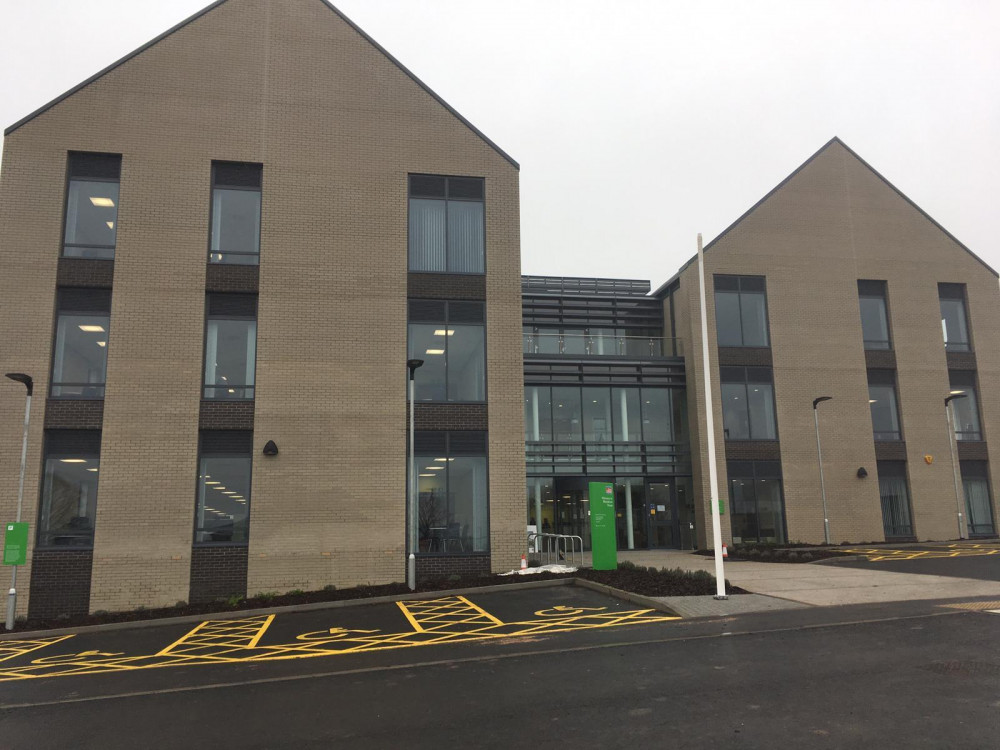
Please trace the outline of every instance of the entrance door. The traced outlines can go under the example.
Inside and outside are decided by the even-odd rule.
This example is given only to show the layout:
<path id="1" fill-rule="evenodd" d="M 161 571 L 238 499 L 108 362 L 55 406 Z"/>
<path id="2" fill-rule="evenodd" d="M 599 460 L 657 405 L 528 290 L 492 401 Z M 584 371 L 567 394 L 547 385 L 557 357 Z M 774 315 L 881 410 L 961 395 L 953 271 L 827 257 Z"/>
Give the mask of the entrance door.
<path id="1" fill-rule="evenodd" d="M 648 538 L 650 548 L 676 548 L 680 546 L 680 531 L 678 525 L 678 515 L 676 507 L 676 496 L 674 491 L 673 482 L 655 482 L 651 481 L 648 485 L 647 498 L 649 533 Z"/>

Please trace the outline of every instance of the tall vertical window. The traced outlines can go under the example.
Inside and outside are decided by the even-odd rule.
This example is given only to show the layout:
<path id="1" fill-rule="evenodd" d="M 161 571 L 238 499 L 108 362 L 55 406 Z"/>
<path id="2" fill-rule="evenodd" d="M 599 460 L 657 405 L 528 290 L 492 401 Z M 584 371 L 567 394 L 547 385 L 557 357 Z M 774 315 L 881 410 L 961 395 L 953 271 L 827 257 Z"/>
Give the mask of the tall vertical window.
<path id="1" fill-rule="evenodd" d="M 255 391 L 256 333 L 257 295 L 231 294 L 208 294 L 207 302 L 205 346 L 204 399 L 253 399 Z"/>
<path id="2" fill-rule="evenodd" d="M 409 305 L 408 357 L 424 360 L 424 365 L 415 372 L 415 397 L 417 401 L 479 402 L 486 400 L 484 304 L 480 302 L 410 300 Z"/>
<path id="3" fill-rule="evenodd" d="M 966 506 L 968 530 L 971 536 L 992 536 L 995 532 L 988 472 L 988 464 L 984 461 L 961 461 L 960 466 Z"/>
<path id="4" fill-rule="evenodd" d="M 941 316 L 941 324 L 946 350 L 963 352 L 971 350 L 965 298 L 965 288 L 964 284 L 941 283 L 938 285 Z"/>
<path id="5" fill-rule="evenodd" d="M 429 432 L 421 431 L 415 434 L 415 453 L 418 493 L 418 551 L 439 554 L 484 552 L 489 550 L 489 514 L 486 447 L 486 432 Z"/>
<path id="6" fill-rule="evenodd" d="M 732 461 L 727 464 L 730 489 L 731 527 L 734 543 L 760 542 L 769 543 L 785 543 L 783 499 L 780 463 L 775 461 L 750 461 L 742 462 Z"/>
<path id="7" fill-rule="evenodd" d="M 771 368 L 749 367 L 727 367 L 720 368 L 724 429 L 726 440 L 777 440 L 777 431 L 773 379 Z"/>
<path id="8" fill-rule="evenodd" d="M 248 540 L 252 453 L 252 433 L 240 431 L 203 431 L 200 436 L 200 451 L 197 487 L 194 542 L 199 543 L 225 543 L 246 544 Z"/>
<path id="9" fill-rule="evenodd" d="M 902 434 L 897 401 L 895 370 L 868 370 L 869 401 L 875 441 L 895 441 L 902 440 Z"/>
<path id="10" fill-rule="evenodd" d="M 718 347 L 770 347 L 769 338 L 765 278 L 756 276 L 739 276 L 715 275 L 714 280 Z"/>
<path id="11" fill-rule="evenodd" d="M 212 195 L 209 261 L 215 263 L 257 265 L 259 261 L 260 240 L 262 165 L 252 164 L 231 162 L 212 162 Z"/>
<path id="12" fill-rule="evenodd" d="M 107 352 L 109 337 L 111 292 L 106 290 L 72 289 L 60 289 L 57 298 L 57 312 L 50 395 L 60 398 L 103 399 L 105 391 Z"/>
<path id="13" fill-rule="evenodd" d="M 892 348 L 887 305 L 887 292 L 886 281 L 872 281 L 858 280 L 858 287 L 864 348 L 870 350 L 888 350 Z"/>
<path id="14" fill-rule="evenodd" d="M 45 433 L 43 478 L 38 531 L 38 545 L 44 547 L 93 547 L 100 462 L 101 433 L 97 431 L 52 430 Z"/>
<path id="15" fill-rule="evenodd" d="M 113 259 L 115 254 L 121 159 L 120 155 L 88 153 L 70 153 L 68 159 L 68 176 L 63 249 L 63 256 L 102 259 Z"/>
<path id="16" fill-rule="evenodd" d="M 485 181 L 481 178 L 410 175 L 409 180 L 409 206 L 408 239 L 409 271 L 418 271 L 481 274 L 484 270 L 485 229 L 484 218 L 484 203 Z"/>
<path id="17" fill-rule="evenodd" d="M 956 439 L 960 441 L 978 441 L 982 440 L 976 383 L 976 375 L 974 371 L 949 371 L 950 391 L 952 395 L 963 394 L 965 398 L 957 398 L 951 401 Z"/>
<path id="18" fill-rule="evenodd" d="M 909 493 L 906 469 L 906 463 L 902 461 L 877 461 L 878 478 L 884 533 L 887 538 L 914 536 L 911 518 Z"/>

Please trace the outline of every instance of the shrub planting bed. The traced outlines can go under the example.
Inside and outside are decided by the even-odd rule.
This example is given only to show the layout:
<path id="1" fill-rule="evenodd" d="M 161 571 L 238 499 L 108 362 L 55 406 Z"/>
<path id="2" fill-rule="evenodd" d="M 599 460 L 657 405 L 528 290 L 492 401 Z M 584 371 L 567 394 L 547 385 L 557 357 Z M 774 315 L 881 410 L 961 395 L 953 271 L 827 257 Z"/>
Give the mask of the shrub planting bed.
<path id="1" fill-rule="evenodd" d="M 815 547 L 804 545 L 797 545 L 792 547 L 769 544 L 738 544 L 728 548 L 729 559 L 740 561 L 768 562 L 783 563 L 807 563 L 842 556 L 846 553 L 836 549 Z M 714 550 L 698 550 L 696 554 L 708 556 L 714 556 Z"/>

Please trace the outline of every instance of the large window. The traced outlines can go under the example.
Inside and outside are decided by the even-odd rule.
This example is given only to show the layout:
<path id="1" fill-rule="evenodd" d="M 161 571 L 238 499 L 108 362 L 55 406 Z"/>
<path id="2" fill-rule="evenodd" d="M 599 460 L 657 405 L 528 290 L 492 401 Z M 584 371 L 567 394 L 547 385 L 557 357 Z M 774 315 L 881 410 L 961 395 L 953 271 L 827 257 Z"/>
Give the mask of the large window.
<path id="1" fill-rule="evenodd" d="M 55 340 L 52 369 L 51 396 L 59 398 L 102 399 L 105 392 L 106 368 L 110 323 L 110 292 L 106 290 L 61 289 L 57 296 L 57 309 Z"/>
<path id="2" fill-rule="evenodd" d="M 731 276 L 717 275 L 714 280 L 718 347 L 769 347 L 769 340 L 765 279 L 757 276 Z"/>
<path id="3" fill-rule="evenodd" d="M 858 287 L 861 319 L 862 325 L 864 348 L 870 350 L 888 350 L 892 348 L 888 314 L 886 281 L 872 281 L 858 280 Z"/>
<path id="4" fill-rule="evenodd" d="M 424 364 L 415 372 L 415 397 L 417 401 L 480 402 L 486 400 L 484 304 L 479 302 L 411 300 L 409 304 L 409 357 L 423 360 Z"/>
<path id="5" fill-rule="evenodd" d="M 484 220 L 484 179 L 478 178 L 410 175 L 409 180 L 409 216 L 408 239 L 409 271 L 416 271 L 482 274 L 484 270 L 485 227 Z"/>
<path id="6" fill-rule="evenodd" d="M 250 164 L 230 162 L 212 162 L 212 194 L 210 247 L 209 261 L 215 263 L 257 265 L 259 261 L 260 241 L 262 166 L 258 164 Z"/>
<path id="7" fill-rule="evenodd" d="M 205 344 L 204 399 L 253 399 L 255 391 L 255 373 L 257 325 L 256 321 L 257 299 L 255 295 L 230 294 L 209 294 L 207 298 L 207 311 Z"/>
<path id="8" fill-rule="evenodd" d="M 438 554 L 485 552 L 489 549 L 489 514 L 486 447 L 486 433 L 477 431 L 463 432 L 432 432 L 418 431 L 415 436 L 416 470 L 419 502 L 418 509 L 418 552 Z"/>
<path id="9" fill-rule="evenodd" d="M 101 433 L 97 431 L 72 431 L 54 430 L 46 432 L 41 503 L 38 531 L 38 545 L 44 547 L 93 547 L 100 462 Z"/>
<path id="10" fill-rule="evenodd" d="M 199 543 L 219 543 L 246 544 L 248 540 L 252 453 L 252 433 L 240 431 L 202 431 L 200 438 L 200 455 L 197 488 L 194 542 Z"/>
<path id="11" fill-rule="evenodd" d="M 960 466 L 966 506 L 968 530 L 971 536 L 991 536 L 995 533 L 987 461 L 961 461 Z"/>
<path id="12" fill-rule="evenodd" d="M 905 461 L 877 461 L 877 469 L 884 533 L 887 538 L 914 536 L 911 518 L 909 492 Z"/>
<path id="13" fill-rule="evenodd" d="M 971 350 L 965 298 L 965 286 L 961 284 L 942 283 L 938 285 L 941 315 L 941 324 L 946 350 L 963 352 Z"/>
<path id="14" fill-rule="evenodd" d="M 949 371 L 951 395 L 961 394 L 965 397 L 953 399 L 951 403 L 956 439 L 960 441 L 979 441 L 983 440 L 980 422 L 976 382 L 976 374 L 972 371 Z"/>
<path id="15" fill-rule="evenodd" d="M 113 259 L 115 254 L 121 159 L 120 155 L 85 153 L 70 153 L 68 160 L 68 176 L 63 249 L 63 256 L 102 259 Z"/>
<path id="16" fill-rule="evenodd" d="M 721 367 L 720 372 L 725 437 L 729 440 L 777 440 L 776 416 L 772 372 L 770 368 L 750 367 Z"/>
<path id="17" fill-rule="evenodd" d="M 897 401 L 895 374 L 894 370 L 868 370 L 869 400 L 874 436 L 874 441 L 897 441 L 902 440 L 902 434 Z"/>
<path id="18" fill-rule="evenodd" d="M 525 386 L 524 416 L 526 441 L 554 441 L 598 443 L 607 442 L 678 442 L 684 440 L 685 399 L 683 390 L 670 388 L 542 386 Z"/>
<path id="19" fill-rule="evenodd" d="M 727 464 L 730 489 L 730 503 L 731 529 L 734 543 L 762 542 L 767 543 L 785 543 L 783 502 L 780 463 L 775 461 L 758 461 L 740 462 L 732 461 Z"/>

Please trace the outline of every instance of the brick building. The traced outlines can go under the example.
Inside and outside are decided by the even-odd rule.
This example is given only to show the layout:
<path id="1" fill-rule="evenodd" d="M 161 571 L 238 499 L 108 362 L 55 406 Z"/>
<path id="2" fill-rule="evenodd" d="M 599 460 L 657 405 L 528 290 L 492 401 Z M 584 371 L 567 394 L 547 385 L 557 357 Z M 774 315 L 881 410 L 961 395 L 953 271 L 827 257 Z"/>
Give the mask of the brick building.
<path id="1" fill-rule="evenodd" d="M 525 525 L 589 540 L 587 481 L 615 482 L 620 548 L 705 546 L 709 505 L 697 269 L 691 262 L 657 290 L 638 280 L 520 277 L 518 164 L 324 0 L 222 0 L 6 130 L 0 186 L 0 368 L 33 375 L 38 399 L 30 434 L 24 509 L 33 531 L 18 613 L 40 616 L 207 600 L 229 595 L 403 580 L 406 554 L 407 358 L 423 359 L 415 381 L 418 574 L 422 576 L 510 569 L 525 548 Z M 832 540 L 952 539 L 962 534 L 995 535 L 1000 418 L 1000 290 L 995 273 L 835 138 L 706 248 L 711 363 L 726 540 L 823 541 L 813 399 L 819 398 L 824 469 Z M 0 408 L 0 520 L 14 517 L 24 390 L 5 380 Z"/>

